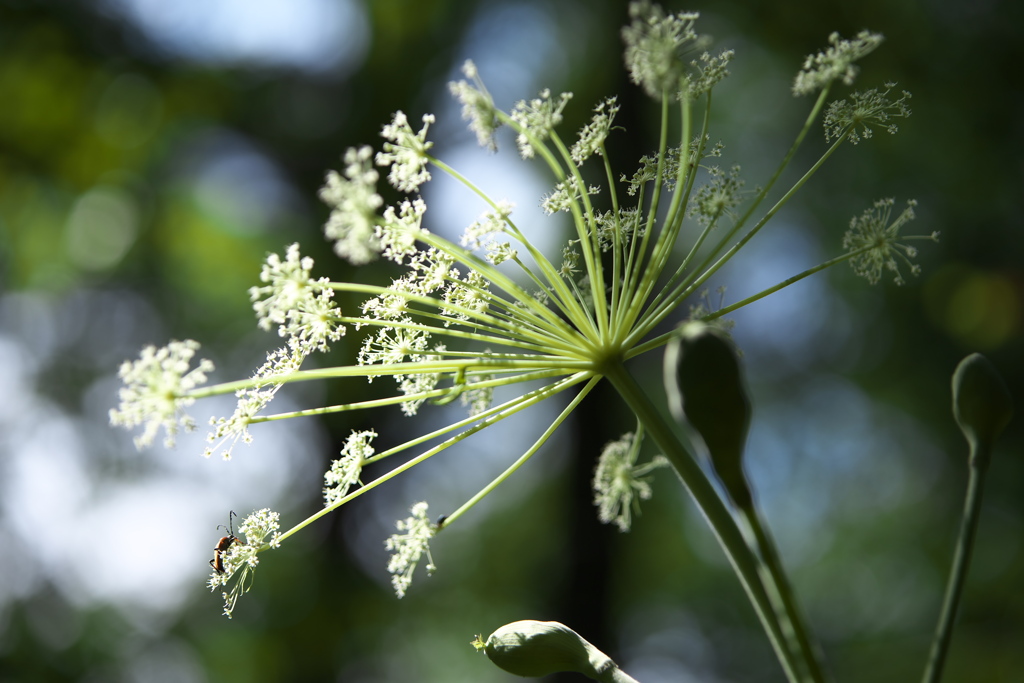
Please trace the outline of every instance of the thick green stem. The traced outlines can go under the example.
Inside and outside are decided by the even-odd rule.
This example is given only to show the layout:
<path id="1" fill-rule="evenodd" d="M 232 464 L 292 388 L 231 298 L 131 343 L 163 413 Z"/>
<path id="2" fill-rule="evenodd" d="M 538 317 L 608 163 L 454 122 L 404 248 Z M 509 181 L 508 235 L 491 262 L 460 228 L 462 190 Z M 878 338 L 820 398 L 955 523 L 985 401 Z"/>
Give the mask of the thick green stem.
<path id="1" fill-rule="evenodd" d="M 796 671 L 807 663 L 797 664 L 799 654 L 790 651 L 768 595 L 759 575 L 759 562 L 748 546 L 733 516 L 701 468 L 679 440 L 670 424 L 650 400 L 648 396 L 620 362 L 612 361 L 602 368 L 603 374 L 607 377 L 671 463 L 711 527 L 734 569 L 768 635 L 777 656 L 789 680 L 794 683 L 801 680 Z"/>
<path id="2" fill-rule="evenodd" d="M 941 679 L 946 656 L 949 648 L 958 607 L 965 583 L 979 518 L 983 492 L 983 484 L 988 457 L 988 453 L 978 454 L 972 447 L 969 481 L 961 527 L 942 609 L 922 681 L 926 683 L 938 683 Z M 987 448 L 982 446 L 978 450 Z"/>

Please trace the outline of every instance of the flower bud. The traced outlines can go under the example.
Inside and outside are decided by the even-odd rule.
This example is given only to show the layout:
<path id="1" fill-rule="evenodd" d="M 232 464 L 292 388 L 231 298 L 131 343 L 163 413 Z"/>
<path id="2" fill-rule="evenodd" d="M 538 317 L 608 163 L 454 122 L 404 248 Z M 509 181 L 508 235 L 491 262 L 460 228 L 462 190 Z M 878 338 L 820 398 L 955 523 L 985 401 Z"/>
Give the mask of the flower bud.
<path id="1" fill-rule="evenodd" d="M 952 382 L 954 416 L 971 447 L 971 466 L 985 466 L 992 444 L 1011 419 L 1013 411 L 1012 398 L 1003 380 L 989 361 L 982 354 L 974 353 L 963 359 L 954 372 Z"/>
<path id="2" fill-rule="evenodd" d="M 700 322 L 689 322 L 682 326 L 679 336 L 666 353 L 666 387 L 677 418 L 682 417 L 699 432 L 707 448 L 713 467 L 736 505 L 744 510 L 752 504 L 751 495 L 742 467 L 742 460 L 751 413 L 751 409 L 736 350 L 726 336 L 716 328 Z"/>
<path id="3" fill-rule="evenodd" d="M 489 636 L 483 648 L 491 661 L 505 671 L 522 677 L 539 677 L 562 671 L 578 672 L 596 680 L 607 680 L 603 675 L 608 669 L 616 667 L 614 662 L 571 629 L 561 623 L 530 620 L 523 620 L 504 625 Z"/>

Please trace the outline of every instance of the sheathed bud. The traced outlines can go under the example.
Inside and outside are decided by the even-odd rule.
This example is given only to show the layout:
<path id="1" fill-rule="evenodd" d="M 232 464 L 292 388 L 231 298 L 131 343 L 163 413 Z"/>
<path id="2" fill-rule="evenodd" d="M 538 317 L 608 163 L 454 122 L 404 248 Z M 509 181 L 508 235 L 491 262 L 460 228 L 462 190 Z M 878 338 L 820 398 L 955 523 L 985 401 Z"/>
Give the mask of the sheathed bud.
<path id="1" fill-rule="evenodd" d="M 952 380 L 953 412 L 956 420 L 971 447 L 971 465 L 985 467 L 992 444 L 1011 419 L 1013 411 L 1012 398 L 1002 378 L 988 360 L 980 354 L 974 353 L 963 359 L 955 370 Z"/>
<path id="2" fill-rule="evenodd" d="M 571 629 L 559 622 L 524 620 L 504 625 L 491 634 L 484 643 L 476 642 L 474 646 L 484 650 L 491 661 L 505 671 L 522 677 L 539 677 L 562 671 L 570 671 L 580 673 L 594 680 L 626 682 L 634 680 L 622 673 L 611 659 Z"/>
<path id="3" fill-rule="evenodd" d="M 713 467 L 735 504 L 743 510 L 752 505 L 752 497 L 744 474 L 742 461 L 751 413 L 751 408 L 735 347 L 722 331 L 701 322 L 688 322 L 681 327 L 678 335 L 670 344 L 665 356 L 665 381 L 670 407 L 677 419 L 685 419 L 701 436 L 707 448 Z"/>

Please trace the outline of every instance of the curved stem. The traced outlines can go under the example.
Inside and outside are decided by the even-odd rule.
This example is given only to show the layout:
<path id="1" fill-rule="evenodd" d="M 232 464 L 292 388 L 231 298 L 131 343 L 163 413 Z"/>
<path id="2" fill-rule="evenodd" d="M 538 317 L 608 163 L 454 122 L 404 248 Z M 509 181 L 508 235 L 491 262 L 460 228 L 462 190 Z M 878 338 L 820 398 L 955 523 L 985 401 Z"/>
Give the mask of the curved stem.
<path id="1" fill-rule="evenodd" d="M 972 451 L 969 481 L 961 527 L 943 605 L 924 674 L 922 679 L 923 683 L 936 683 L 940 681 L 951 638 L 959 602 L 964 588 L 980 514 L 985 471 L 986 453 L 981 456 Z"/>
<path id="2" fill-rule="evenodd" d="M 711 527 L 747 594 L 765 630 L 789 681 L 795 683 L 801 680 L 797 675 L 799 655 L 789 650 L 784 634 L 759 573 L 759 562 L 748 546 L 733 516 L 699 465 L 678 439 L 671 426 L 653 404 L 644 390 L 626 370 L 621 362 L 611 361 L 601 369 L 671 463 Z"/>

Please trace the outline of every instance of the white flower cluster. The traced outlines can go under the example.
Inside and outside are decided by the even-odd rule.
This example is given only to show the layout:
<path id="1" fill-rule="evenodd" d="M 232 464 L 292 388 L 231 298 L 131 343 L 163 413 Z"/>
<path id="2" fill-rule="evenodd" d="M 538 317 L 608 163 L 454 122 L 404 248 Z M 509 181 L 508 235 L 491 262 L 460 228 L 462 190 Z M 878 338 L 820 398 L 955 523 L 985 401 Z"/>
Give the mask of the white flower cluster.
<path id="1" fill-rule="evenodd" d="M 324 229 L 327 238 L 335 241 L 335 250 L 338 255 L 356 265 L 367 263 L 374 260 L 380 249 L 375 233 L 376 213 L 384 202 L 375 190 L 379 175 L 372 165 L 373 150 L 368 146 L 348 149 L 344 156 L 344 176 L 333 171 L 328 172 L 325 185 L 320 192 L 321 199 L 333 208 Z"/>
<path id="2" fill-rule="evenodd" d="M 400 191 L 409 193 L 414 192 L 424 183 L 431 179 L 431 173 L 425 169 L 430 159 L 427 153 L 434 143 L 425 140 L 428 128 L 436 119 L 431 113 L 421 117 L 424 124 L 420 132 L 414 132 L 409 124 L 406 115 L 400 110 L 394 115 L 393 121 L 383 127 L 381 135 L 387 140 L 383 145 L 383 151 L 377 154 L 376 163 L 380 166 L 391 166 L 388 178 L 391 185 Z"/>
<path id="3" fill-rule="evenodd" d="M 401 403 L 401 409 L 405 415 L 410 416 L 416 415 L 420 406 L 426 401 L 428 392 L 433 392 L 441 378 L 440 372 L 421 371 L 414 373 L 394 375 L 402 394 L 409 399 Z M 435 353 L 418 356 L 413 360 L 421 360 L 425 362 L 437 362 L 442 360 L 442 355 L 446 350 L 445 345 L 436 345 L 433 350 Z"/>
<path id="4" fill-rule="evenodd" d="M 551 193 L 542 199 L 541 207 L 548 216 L 560 211 L 571 212 L 572 208 L 581 198 L 580 186 L 575 179 L 569 179 L 565 181 L 557 183 Z M 601 188 L 597 186 L 589 186 L 586 190 L 587 195 L 593 196 L 600 194 Z"/>
<path id="5" fill-rule="evenodd" d="M 345 328 L 336 321 L 342 314 L 335 305 L 329 279 L 325 278 L 315 280 L 310 277 L 314 259 L 300 256 L 299 246 L 296 242 L 288 247 L 284 261 L 276 254 L 270 254 L 261 271 L 260 278 L 267 285 L 250 288 L 249 293 L 261 328 L 269 331 L 274 324 L 278 325 L 279 336 L 295 339 L 295 345 L 306 353 L 316 350 L 329 351 L 327 341 L 336 341 L 345 334 Z"/>
<path id="6" fill-rule="evenodd" d="M 193 404 L 195 399 L 186 395 L 189 391 L 206 382 L 207 374 L 214 369 L 213 363 L 203 358 L 195 368 L 190 368 L 191 360 L 201 346 L 194 340 L 174 341 L 159 349 L 152 345 L 144 347 L 137 361 L 124 361 L 117 374 L 125 385 L 119 390 L 119 407 L 109 412 L 110 424 L 127 428 L 145 424 L 144 432 L 134 439 L 135 446 L 140 449 L 151 444 L 160 428 L 165 430 L 164 446 L 173 447 L 178 430 L 191 431 L 195 429 L 195 421 L 183 409 Z"/>
<path id="7" fill-rule="evenodd" d="M 620 181 L 628 184 L 627 189 L 628 196 L 635 196 L 640 189 L 657 178 L 658 174 L 659 158 L 663 166 L 663 177 L 664 187 L 670 191 L 674 190 L 678 175 L 681 146 L 667 148 L 663 157 L 657 154 L 645 155 L 639 158 L 640 166 L 631 179 L 627 178 L 625 174 L 621 174 Z M 689 144 L 688 157 L 692 162 L 699 154 L 702 159 L 717 157 L 721 157 L 725 145 L 720 141 L 708 147 L 709 135 L 695 137 Z"/>
<path id="8" fill-rule="evenodd" d="M 436 527 L 427 517 L 428 503 L 419 501 L 410 508 L 411 516 L 395 523 L 399 533 L 390 536 L 385 543 L 386 549 L 393 552 L 388 562 L 388 571 L 392 576 L 392 584 L 399 598 L 404 596 L 411 582 L 413 572 L 424 554 L 428 557 L 426 568 L 429 576 L 436 568 L 429 552 L 429 541 L 434 535 Z"/>
<path id="9" fill-rule="evenodd" d="M 540 92 L 539 97 L 528 101 L 522 100 L 516 103 L 511 114 L 511 119 L 522 128 L 516 138 L 518 148 L 523 159 L 533 158 L 536 152 L 535 145 L 548 138 L 553 130 L 562 120 L 562 112 L 569 101 L 572 97 L 572 93 L 562 92 L 557 102 L 553 101 L 549 89 L 545 89 Z"/>
<path id="10" fill-rule="evenodd" d="M 398 264 L 402 264 L 405 258 L 416 253 L 416 240 L 423 230 L 421 226 L 422 218 L 426 210 L 426 204 L 420 197 L 412 201 L 403 200 L 399 206 L 398 212 L 391 206 L 387 207 L 383 213 L 382 222 L 375 230 L 375 234 L 386 258 Z"/>
<path id="11" fill-rule="evenodd" d="M 468 387 L 462 391 L 460 398 L 461 404 L 468 407 L 469 416 L 476 416 L 488 410 L 492 406 L 494 389 L 493 385 L 483 386 L 475 386 L 493 379 L 493 375 L 487 374 L 482 375 L 477 375 L 468 377 Z"/>
<path id="12" fill-rule="evenodd" d="M 269 254 L 259 277 L 265 285 L 248 290 L 261 328 L 269 331 L 276 323 L 280 336 L 287 337 L 287 345 L 269 353 L 266 361 L 252 377 L 253 385 L 236 391 L 237 403 L 232 416 L 209 419 L 214 430 L 206 437 L 209 444 L 203 454 L 206 458 L 219 451 L 224 459 L 229 459 L 236 442 L 251 443 L 252 437 L 248 430 L 256 415 L 268 405 L 283 384 L 283 378 L 299 370 L 306 357 L 314 351 L 329 351 L 328 342 L 340 339 L 347 330 L 339 321 L 342 314 L 333 301 L 334 292 L 327 277 L 315 281 L 310 274 L 314 263 L 312 258 L 300 256 L 298 243 L 287 248 L 283 261 L 278 254 Z"/>
<path id="13" fill-rule="evenodd" d="M 325 485 L 323 491 L 325 507 L 329 507 L 345 497 L 350 487 L 360 482 L 360 476 L 363 465 L 375 452 L 374 448 L 370 445 L 372 440 L 378 436 L 374 430 L 352 431 L 340 453 L 341 457 L 333 461 L 330 469 L 325 474 Z"/>
<path id="14" fill-rule="evenodd" d="M 211 591 L 233 584 L 230 589 L 222 591 L 224 602 L 224 614 L 230 619 L 239 597 L 250 589 L 252 583 L 253 573 L 259 562 L 258 554 L 265 544 L 268 548 L 277 548 L 280 544 L 280 513 L 265 508 L 249 514 L 239 527 L 239 535 L 245 537 L 244 544 L 239 537 L 224 550 L 217 549 L 221 563 L 219 568 L 215 566 L 207 584 Z"/>
<path id="15" fill-rule="evenodd" d="M 617 242 L 622 243 L 628 242 L 636 236 L 643 237 L 644 229 L 640 223 L 642 215 L 637 207 L 621 208 L 616 212 L 610 211 L 595 215 L 594 221 L 600 246 L 603 252 L 614 248 Z"/>

